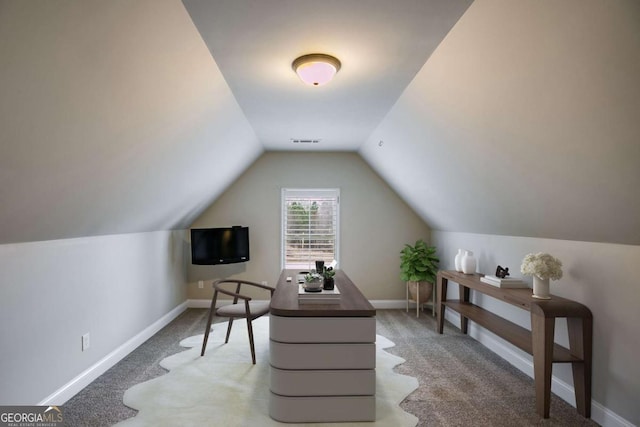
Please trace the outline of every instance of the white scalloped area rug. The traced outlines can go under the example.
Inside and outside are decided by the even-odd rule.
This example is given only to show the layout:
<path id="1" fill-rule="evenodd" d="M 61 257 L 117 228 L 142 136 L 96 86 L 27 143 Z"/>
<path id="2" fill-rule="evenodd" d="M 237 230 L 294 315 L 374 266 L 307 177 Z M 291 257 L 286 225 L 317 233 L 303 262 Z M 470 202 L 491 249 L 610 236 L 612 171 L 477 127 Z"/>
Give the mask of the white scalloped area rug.
<path id="1" fill-rule="evenodd" d="M 227 323 L 216 323 L 210 336 L 205 357 L 199 356 L 203 335 L 194 336 L 181 341 L 180 345 L 191 349 L 166 358 L 159 364 L 169 370 L 167 374 L 134 386 L 124 393 L 124 404 L 139 411 L 136 416 L 117 424 L 118 427 L 148 426 L 182 426 L 259 427 L 268 426 L 379 427 L 416 427 L 418 419 L 400 408 L 401 401 L 418 387 L 417 379 L 393 372 L 393 367 L 405 362 L 402 358 L 390 354 L 382 349 L 396 345 L 383 336 L 377 335 L 376 350 L 376 422 L 356 423 L 319 423 L 298 424 L 280 423 L 271 419 L 268 414 L 269 384 L 269 321 L 266 316 L 253 321 L 257 365 L 252 365 L 245 320 L 236 320 L 228 344 L 224 344 Z"/>

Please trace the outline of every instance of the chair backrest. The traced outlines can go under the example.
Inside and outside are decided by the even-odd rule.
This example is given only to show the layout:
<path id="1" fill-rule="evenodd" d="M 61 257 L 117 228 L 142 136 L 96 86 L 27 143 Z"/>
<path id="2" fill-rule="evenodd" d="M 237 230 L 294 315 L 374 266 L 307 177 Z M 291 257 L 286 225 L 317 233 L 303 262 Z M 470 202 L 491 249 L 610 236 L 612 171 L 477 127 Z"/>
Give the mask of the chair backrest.
<path id="1" fill-rule="evenodd" d="M 269 291 L 271 296 L 275 290 L 273 287 L 250 281 L 246 280 L 238 279 L 219 279 L 213 282 L 214 293 L 214 297 L 217 292 L 233 297 L 233 303 L 236 304 L 238 303 L 238 299 L 240 298 L 246 301 L 251 301 L 252 298 L 246 295 L 240 293 L 242 285 L 245 285 Z M 235 292 L 229 290 L 224 287 L 224 285 L 228 284 L 236 284 Z"/>

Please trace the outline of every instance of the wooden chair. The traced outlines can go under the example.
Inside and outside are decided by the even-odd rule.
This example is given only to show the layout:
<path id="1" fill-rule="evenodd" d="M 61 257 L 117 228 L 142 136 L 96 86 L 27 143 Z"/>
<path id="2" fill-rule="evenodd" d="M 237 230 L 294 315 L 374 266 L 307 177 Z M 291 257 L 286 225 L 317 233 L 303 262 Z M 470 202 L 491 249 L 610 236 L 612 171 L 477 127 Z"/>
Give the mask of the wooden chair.
<path id="1" fill-rule="evenodd" d="M 252 320 L 261 316 L 269 312 L 270 301 L 252 301 L 252 298 L 240 293 L 242 284 L 268 290 L 269 290 L 272 297 L 275 288 L 250 281 L 235 279 L 218 279 L 213 284 L 214 292 L 210 309 L 201 352 L 201 356 L 205 356 L 204 355 L 210 331 L 214 312 L 217 316 L 229 318 L 225 342 L 228 343 L 229 338 L 234 318 L 246 318 L 253 364 L 256 364 L 252 324 Z M 233 303 L 219 308 L 215 310 L 218 294 L 219 293 L 233 297 Z M 222 285 L 231 283 L 236 284 L 235 292 L 223 288 Z M 245 303 L 238 303 L 238 299 L 242 299 Z"/>

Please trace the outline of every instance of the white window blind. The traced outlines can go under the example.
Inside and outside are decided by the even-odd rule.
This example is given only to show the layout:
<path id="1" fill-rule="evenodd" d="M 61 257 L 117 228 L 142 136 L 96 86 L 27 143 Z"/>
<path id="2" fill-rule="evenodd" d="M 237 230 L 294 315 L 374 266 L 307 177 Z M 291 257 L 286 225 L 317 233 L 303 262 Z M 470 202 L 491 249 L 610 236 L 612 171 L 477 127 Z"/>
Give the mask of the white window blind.
<path id="1" fill-rule="evenodd" d="M 334 259 L 338 260 L 339 212 L 339 189 L 282 189 L 282 267 L 288 269 L 315 269 L 315 260 L 323 260 L 327 265 Z"/>

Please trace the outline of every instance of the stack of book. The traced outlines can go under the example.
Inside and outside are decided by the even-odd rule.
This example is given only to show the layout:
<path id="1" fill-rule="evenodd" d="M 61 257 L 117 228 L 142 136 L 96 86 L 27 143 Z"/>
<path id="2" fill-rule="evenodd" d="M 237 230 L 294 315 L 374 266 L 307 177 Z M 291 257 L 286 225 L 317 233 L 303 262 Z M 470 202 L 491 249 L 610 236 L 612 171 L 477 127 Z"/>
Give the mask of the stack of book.
<path id="1" fill-rule="evenodd" d="M 496 276 L 487 275 L 480 278 L 481 281 L 490 285 L 501 288 L 529 288 L 528 284 L 519 278 L 514 278 L 508 277 L 504 278 L 500 278 Z"/>
<path id="2" fill-rule="evenodd" d="M 325 290 L 323 289 L 319 292 L 309 292 L 305 291 L 304 284 L 299 284 L 298 296 L 298 300 L 299 304 L 340 304 L 340 293 L 338 289 L 337 285 L 335 285 L 333 290 Z"/>

